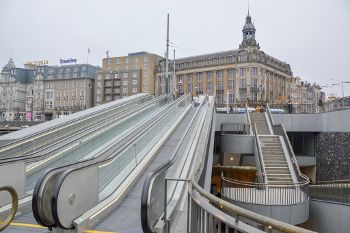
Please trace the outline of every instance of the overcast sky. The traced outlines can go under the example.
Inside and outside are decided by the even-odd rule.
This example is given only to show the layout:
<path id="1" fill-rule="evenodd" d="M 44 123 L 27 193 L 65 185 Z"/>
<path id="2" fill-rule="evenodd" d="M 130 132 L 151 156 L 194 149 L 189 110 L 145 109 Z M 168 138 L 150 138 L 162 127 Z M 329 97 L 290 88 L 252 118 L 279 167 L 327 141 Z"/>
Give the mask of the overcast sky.
<path id="1" fill-rule="evenodd" d="M 50 65 L 59 65 L 59 59 L 77 58 L 79 63 L 86 63 L 88 46 L 91 51 L 89 59 L 90 64 L 100 65 L 106 50 L 110 50 L 110 56 L 123 56 L 130 52 L 147 51 L 164 56 L 166 35 L 166 14 L 170 12 L 170 40 L 176 47 L 177 58 L 227 50 L 237 49 L 242 39 L 242 30 L 247 12 L 248 0 L 94 0 L 0 0 L 0 66 L 6 65 L 11 53 L 17 67 L 22 67 L 25 61 L 48 60 Z M 250 0 L 250 12 L 256 27 L 256 38 L 264 52 L 290 64 L 295 75 L 310 82 L 316 82 L 323 86 L 342 81 L 350 81 L 350 0 Z M 327 93 L 336 92 L 341 97 L 341 87 L 324 88 Z M 350 84 L 344 84 L 345 95 L 350 95 Z"/>

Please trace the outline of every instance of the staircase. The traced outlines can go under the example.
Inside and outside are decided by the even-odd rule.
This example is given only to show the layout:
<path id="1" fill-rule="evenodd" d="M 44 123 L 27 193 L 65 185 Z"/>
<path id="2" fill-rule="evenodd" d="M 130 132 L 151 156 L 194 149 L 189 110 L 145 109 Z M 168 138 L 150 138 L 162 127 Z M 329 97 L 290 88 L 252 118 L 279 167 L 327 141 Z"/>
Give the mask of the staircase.
<path id="1" fill-rule="evenodd" d="M 293 180 L 291 176 L 289 168 L 284 153 L 280 140 L 278 136 L 270 135 L 272 136 L 259 136 L 265 167 L 266 175 L 268 184 L 293 184 Z"/>
<path id="2" fill-rule="evenodd" d="M 250 113 L 250 117 L 252 124 L 256 123 L 257 129 L 258 136 L 259 135 L 270 135 L 270 132 L 268 126 L 267 121 L 265 117 L 265 114 L 263 113 L 253 112 L 255 113 Z"/>
<path id="3" fill-rule="evenodd" d="M 254 112 L 256 113 L 250 113 L 250 118 L 253 125 L 256 124 L 256 128 L 260 143 L 261 144 L 262 156 L 265 166 L 266 176 L 268 184 L 293 184 L 293 180 L 291 176 L 287 161 L 286 160 L 282 146 L 279 136 L 275 135 L 271 135 L 268 126 L 267 120 L 264 113 Z"/>

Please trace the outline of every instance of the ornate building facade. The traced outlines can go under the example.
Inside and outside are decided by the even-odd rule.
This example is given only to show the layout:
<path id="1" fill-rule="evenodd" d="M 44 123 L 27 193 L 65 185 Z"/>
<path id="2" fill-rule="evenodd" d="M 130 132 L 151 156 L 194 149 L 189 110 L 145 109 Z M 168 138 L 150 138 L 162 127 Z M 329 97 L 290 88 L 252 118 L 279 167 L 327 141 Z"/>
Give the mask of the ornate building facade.
<path id="1" fill-rule="evenodd" d="M 212 94 L 216 93 L 218 104 L 242 104 L 247 102 L 252 103 L 287 103 L 291 96 L 291 85 L 293 74 L 290 65 L 271 56 L 262 51 L 256 40 L 255 35 L 256 30 L 248 11 L 245 24 L 242 31 L 243 35 L 243 39 L 237 50 L 232 50 L 221 52 L 183 58 L 175 60 L 175 75 L 169 71 L 170 87 L 171 92 L 178 94 L 191 93 L 196 96 L 202 94 Z M 155 68 L 155 94 L 160 95 L 164 93 L 164 80 L 165 60 L 161 60 Z M 173 71 L 173 61 L 169 61 L 169 70 Z"/>

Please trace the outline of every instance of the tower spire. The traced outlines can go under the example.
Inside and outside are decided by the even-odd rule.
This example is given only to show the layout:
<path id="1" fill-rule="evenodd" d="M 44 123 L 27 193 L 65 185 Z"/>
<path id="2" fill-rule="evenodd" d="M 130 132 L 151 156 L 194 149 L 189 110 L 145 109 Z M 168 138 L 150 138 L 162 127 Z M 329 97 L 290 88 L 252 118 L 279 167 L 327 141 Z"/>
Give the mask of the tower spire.
<path id="1" fill-rule="evenodd" d="M 250 14 L 250 12 L 249 9 L 250 11 L 249 6 L 249 0 L 248 2 L 248 17 Z"/>

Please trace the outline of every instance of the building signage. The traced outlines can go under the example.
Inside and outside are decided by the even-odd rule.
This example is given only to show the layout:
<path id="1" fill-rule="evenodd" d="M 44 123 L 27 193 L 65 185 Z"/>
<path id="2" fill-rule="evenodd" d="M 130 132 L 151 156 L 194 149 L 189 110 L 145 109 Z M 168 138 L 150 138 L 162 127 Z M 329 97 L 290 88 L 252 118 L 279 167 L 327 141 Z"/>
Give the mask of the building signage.
<path id="1" fill-rule="evenodd" d="M 77 63 L 77 59 L 69 58 L 71 59 L 60 59 L 60 64 L 66 64 Z"/>
<path id="2" fill-rule="evenodd" d="M 24 65 L 35 67 L 36 66 L 41 66 L 46 65 L 48 64 L 48 60 L 42 60 L 38 61 L 32 61 L 24 63 Z"/>

